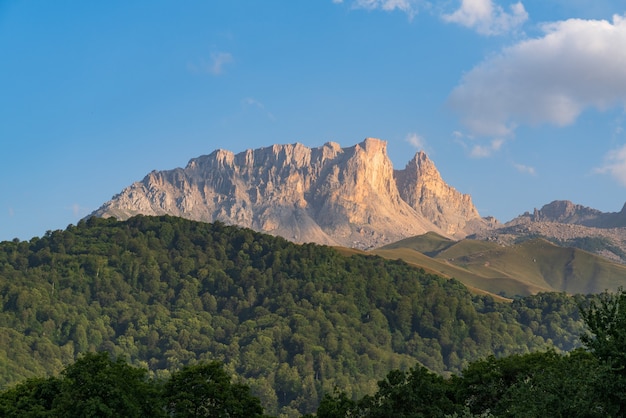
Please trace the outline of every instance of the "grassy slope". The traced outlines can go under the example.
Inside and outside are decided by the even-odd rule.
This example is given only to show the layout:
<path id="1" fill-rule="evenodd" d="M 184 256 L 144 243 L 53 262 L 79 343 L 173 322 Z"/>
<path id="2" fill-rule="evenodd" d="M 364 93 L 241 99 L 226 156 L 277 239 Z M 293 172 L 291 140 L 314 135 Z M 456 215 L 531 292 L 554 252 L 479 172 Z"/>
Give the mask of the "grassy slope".
<path id="1" fill-rule="evenodd" d="M 455 241 L 446 238 L 433 232 L 428 232 L 428 233 L 421 235 L 404 239 L 380 248 L 386 250 L 392 250 L 396 249 L 409 248 L 424 254 L 429 255 L 438 253 L 455 244 Z"/>
<path id="2" fill-rule="evenodd" d="M 614 290 L 626 283 L 626 266 L 610 262 L 606 259 L 578 249 L 560 247 L 542 239 L 530 240 L 518 245 L 503 247 L 495 243 L 472 240 L 452 241 L 431 232 L 420 236 L 406 239 L 370 252 L 386 258 L 400 259 L 446 277 L 453 277 L 470 287 L 491 293 L 509 296 L 534 294 L 543 291 L 561 291 L 569 293 L 595 293 L 607 290 Z"/>
<path id="3" fill-rule="evenodd" d="M 504 301 L 510 300 L 499 295 L 491 289 L 498 290 L 498 286 L 489 285 L 493 280 L 488 280 L 467 270 L 446 262 L 429 257 L 417 251 L 407 248 L 399 248 L 395 250 L 386 249 L 381 249 L 370 251 L 370 253 L 389 259 L 400 259 L 414 266 L 423 268 L 428 273 L 436 274 L 445 278 L 455 278 L 463 283 L 473 292 L 479 294 L 489 294 L 497 300 Z"/>

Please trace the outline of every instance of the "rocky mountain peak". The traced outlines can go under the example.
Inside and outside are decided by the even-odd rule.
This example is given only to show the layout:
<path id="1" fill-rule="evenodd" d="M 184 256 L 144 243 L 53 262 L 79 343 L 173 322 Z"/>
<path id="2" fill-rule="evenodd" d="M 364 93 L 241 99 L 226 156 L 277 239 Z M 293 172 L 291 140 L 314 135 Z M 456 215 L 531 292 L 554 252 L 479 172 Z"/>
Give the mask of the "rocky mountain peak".
<path id="1" fill-rule="evenodd" d="M 600 211 L 577 204 L 575 204 L 567 200 L 557 200 L 545 205 L 539 210 L 535 209 L 532 217 L 533 221 L 539 222 L 544 221 L 550 222 L 571 223 L 582 223 L 586 220 L 598 217 L 601 213 Z"/>
<path id="2" fill-rule="evenodd" d="M 422 150 L 409 161 L 404 170 L 396 170 L 394 174 L 397 182 L 400 195 L 410 206 L 429 219 L 443 230 L 448 236 L 455 236 L 467 233 L 466 228 L 469 220 L 480 220 L 479 214 L 472 202 L 471 196 L 459 192 L 444 181 L 434 164 Z"/>
<path id="3" fill-rule="evenodd" d="M 300 143 L 279 145 L 247 150 L 236 154 L 222 149 L 191 160 L 186 167 L 167 171 L 152 171 L 140 182 L 134 183 L 93 213 L 97 216 L 112 216 L 125 219 L 136 214 L 154 215 L 167 214 L 208 222 L 217 220 L 281 236 L 297 242 L 313 242 L 362 248 L 370 248 L 429 231 L 461 238 L 470 229 L 484 224 L 468 196 L 460 193 L 444 182 L 435 166 L 424 153 L 417 153 L 404 170 L 395 171 L 387 153 L 387 141 L 367 137 L 360 143 L 346 149 L 331 141 L 318 148 L 310 148 Z"/>
<path id="4" fill-rule="evenodd" d="M 540 209 L 535 209 L 531 212 L 526 212 L 505 224 L 490 230 L 482 230 L 473 237 L 497 242 L 506 245 L 533 237 L 541 236 L 559 242 L 574 245 L 615 261 L 626 263 L 626 213 L 624 208 L 619 212 L 604 212 L 565 200 L 556 200 L 545 205 Z"/>
<path id="5" fill-rule="evenodd" d="M 368 155 L 373 155 L 381 153 L 386 156 L 387 154 L 387 141 L 382 140 L 377 138 L 368 137 L 361 143 L 356 145 L 356 147 L 364 149 Z"/>
<path id="6" fill-rule="evenodd" d="M 531 223 L 556 223 L 585 226 L 596 228 L 607 228 L 626 227 L 626 204 L 620 212 L 605 212 L 578 204 L 573 203 L 567 200 L 556 200 L 538 209 L 534 209 L 532 213 L 526 212 L 506 224 L 511 225 Z"/>

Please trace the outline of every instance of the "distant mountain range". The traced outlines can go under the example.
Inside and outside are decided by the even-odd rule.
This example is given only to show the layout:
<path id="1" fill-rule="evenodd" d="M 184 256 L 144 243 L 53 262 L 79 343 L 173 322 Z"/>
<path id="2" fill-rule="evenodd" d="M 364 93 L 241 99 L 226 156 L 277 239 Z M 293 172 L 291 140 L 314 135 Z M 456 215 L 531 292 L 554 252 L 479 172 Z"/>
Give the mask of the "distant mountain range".
<path id="1" fill-rule="evenodd" d="M 496 242 L 502 245 L 510 245 L 534 238 L 541 237 L 561 246 L 579 248 L 607 258 L 613 261 L 626 264 L 626 206 L 619 212 L 607 213 L 567 201 L 554 201 L 531 213 L 527 212 L 508 222 L 490 230 L 484 229 L 468 237 L 469 238 Z"/>
<path id="2" fill-rule="evenodd" d="M 620 212 L 612 213 L 605 213 L 598 210 L 573 203 L 569 201 L 558 200 L 545 205 L 539 210 L 535 209 L 532 215 L 527 212 L 515 219 L 516 223 L 533 222 L 552 222 L 579 225 L 590 227 L 603 228 L 609 228 L 622 227 L 626 226 L 626 204 Z"/>
<path id="3" fill-rule="evenodd" d="M 508 296 L 550 290 L 573 292 L 596 292 L 621 286 L 621 266 L 610 267 L 602 260 L 581 256 L 582 252 L 558 254 L 559 261 L 553 269 L 545 267 L 551 263 L 548 259 L 537 269 L 518 269 L 519 261 L 509 261 L 516 251 L 508 251 L 505 259 L 509 260 L 496 268 L 493 263 L 498 247 L 512 248 L 529 240 L 544 239 L 543 244 L 527 247 L 521 252 L 534 259 L 544 259 L 531 248 L 558 246 L 586 251 L 620 264 L 626 264 L 626 205 L 620 212 L 606 213 L 567 201 L 555 201 L 503 224 L 492 217 L 481 217 L 472 202 L 471 196 L 461 193 L 445 182 L 434 164 L 424 152 L 418 152 L 401 171 L 394 168 L 388 156 L 385 141 L 368 137 L 361 143 L 345 148 L 331 141 L 315 149 L 299 144 L 278 145 L 237 153 L 221 150 L 190 160 L 185 168 L 151 172 L 142 181 L 133 183 L 92 214 L 99 217 L 114 217 L 122 221 L 134 215 L 171 215 L 204 222 L 219 221 L 282 237 L 298 243 L 309 242 L 365 250 L 381 249 L 380 254 L 397 259 L 398 246 L 389 254 L 394 243 L 433 232 L 449 242 L 448 247 L 457 242 L 486 242 L 495 245 L 483 250 L 491 253 L 484 259 L 472 253 L 477 244 L 455 245 L 456 256 L 446 261 L 441 254 L 432 257 L 438 260 L 432 270 L 445 276 L 463 277 L 469 286 Z M 484 265 L 479 270 L 474 264 L 470 273 L 457 270 L 472 263 L 458 261 L 469 258 Z M 414 251 L 403 255 L 415 264 L 416 256 Z M 422 260 L 423 266 L 432 265 L 432 260 Z M 441 261 L 455 268 L 441 268 Z M 591 279 L 595 285 L 582 283 Z"/>
<path id="4" fill-rule="evenodd" d="M 309 148 L 301 144 L 277 145 L 238 153 L 221 150 L 191 160 L 185 168 L 151 172 L 140 182 L 135 182 L 92 214 L 98 216 L 125 219 L 137 214 L 152 215 L 167 214 L 205 222 L 220 221 L 283 237 L 295 242 L 311 242 L 365 249 L 376 247 L 412 236 L 434 231 L 444 236 L 458 238 L 492 227 L 493 220 L 482 219 L 473 204 L 470 196 L 459 192 L 445 182 L 433 163 L 423 152 L 418 152 L 403 170 L 395 170 L 387 154 L 385 141 L 368 137 L 359 144 L 346 148 L 331 142 L 317 148 Z"/>

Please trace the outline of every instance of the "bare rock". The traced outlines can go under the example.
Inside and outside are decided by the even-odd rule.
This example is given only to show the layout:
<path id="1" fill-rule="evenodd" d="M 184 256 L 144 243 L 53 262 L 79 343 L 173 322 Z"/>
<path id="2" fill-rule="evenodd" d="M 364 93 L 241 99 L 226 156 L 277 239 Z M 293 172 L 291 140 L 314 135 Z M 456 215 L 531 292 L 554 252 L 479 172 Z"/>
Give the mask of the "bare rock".
<path id="1" fill-rule="evenodd" d="M 404 170 L 396 170 L 395 175 L 401 197 L 413 208 L 440 228 L 446 235 L 461 238 L 467 235 L 466 227 L 472 220 L 472 229 L 476 228 L 487 227 L 487 221 L 483 221 L 473 203 L 470 195 L 460 193 L 444 181 L 433 163 L 424 152 L 418 152 L 415 156 L 407 165 Z"/>
<path id="2" fill-rule="evenodd" d="M 152 215 L 167 214 L 205 222 L 221 221 L 284 237 L 295 242 L 312 242 L 368 249 L 430 231 L 457 238 L 466 236 L 466 229 L 477 230 L 487 227 L 488 223 L 480 218 L 468 195 L 463 195 L 445 183 L 434 165 L 424 153 L 418 153 L 404 170 L 395 171 L 387 154 L 386 141 L 368 137 L 359 144 L 346 148 L 330 141 L 319 148 L 309 148 L 301 144 L 278 145 L 237 153 L 221 150 L 190 160 L 185 168 L 151 172 L 142 181 L 132 184 L 91 215 L 124 219 L 137 214 Z"/>

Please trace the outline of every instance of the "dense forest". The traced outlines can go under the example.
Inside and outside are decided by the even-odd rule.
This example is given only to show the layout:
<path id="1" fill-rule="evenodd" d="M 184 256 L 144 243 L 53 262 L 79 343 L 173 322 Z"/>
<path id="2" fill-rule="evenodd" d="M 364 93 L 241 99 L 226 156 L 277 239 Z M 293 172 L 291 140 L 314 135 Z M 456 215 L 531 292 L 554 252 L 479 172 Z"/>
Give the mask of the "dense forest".
<path id="1" fill-rule="evenodd" d="M 360 255 L 345 257 L 332 248 L 313 244 L 297 245 L 283 239 L 217 223 L 207 224 L 171 217 L 137 216 L 126 221 L 92 218 L 62 231 L 51 231 L 41 238 L 0 243 L 0 388 L 7 388 L 28 378 L 58 375 L 85 352 L 106 352 L 146 372 L 150 379 L 167 380 L 189 365 L 220 361 L 226 373 L 249 387 L 269 415 L 297 416 L 316 411 L 322 400 L 329 403 L 337 387 L 350 402 L 379 391 L 378 383 L 391 369 L 403 374 L 425 367 L 447 381 L 479 359 L 519 355 L 552 348 L 559 353 L 580 347 L 579 335 L 586 330 L 578 306 L 590 304 L 590 297 L 544 294 L 498 303 L 488 296 L 471 294 L 461 283 L 434 276 L 401 262 Z"/>
<path id="2" fill-rule="evenodd" d="M 582 315 L 591 332 L 581 335 L 585 349 L 578 349 L 566 354 L 558 354 L 553 350 L 497 358 L 493 356 L 470 363 L 460 374 L 445 378 L 419 365 L 404 371 L 396 369 L 389 372 L 374 394 L 355 400 L 339 389 L 324 395 L 315 414 L 307 414 L 305 418 L 379 418 L 538 417 L 617 417 L 626 414 L 626 376 L 624 372 L 626 337 L 626 293 L 622 291 L 617 295 L 604 294 L 582 309 Z M 129 366 L 121 359 L 113 360 L 108 352 L 84 354 L 57 377 L 32 378 L 0 392 L 0 415 L 7 418 L 44 417 L 207 417 L 259 418 L 266 417 L 259 398 L 252 395 L 247 385 L 231 382 L 231 378 L 219 362 L 187 364 L 166 378 L 150 378 L 146 369 Z"/>
<path id="3" fill-rule="evenodd" d="M 127 365 L 122 359 L 112 360 L 108 352 L 95 353 L 87 353 L 63 370 L 60 375 L 46 378 L 32 378 L 0 392 L 0 416 L 5 418 L 44 417 L 64 418 L 105 417 L 115 418 L 204 417 L 259 418 L 263 416 L 263 408 L 258 398 L 251 395 L 249 386 L 232 382 L 230 377 L 219 362 L 204 363 L 184 366 L 166 379 L 149 378 L 147 370 Z"/>

